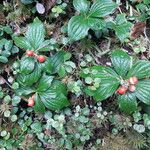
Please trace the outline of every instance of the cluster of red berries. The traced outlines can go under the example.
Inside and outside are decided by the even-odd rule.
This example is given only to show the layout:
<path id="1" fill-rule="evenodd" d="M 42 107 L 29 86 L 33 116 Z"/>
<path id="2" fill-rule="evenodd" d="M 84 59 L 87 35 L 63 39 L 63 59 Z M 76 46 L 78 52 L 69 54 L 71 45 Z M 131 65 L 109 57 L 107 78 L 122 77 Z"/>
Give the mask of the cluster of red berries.
<path id="1" fill-rule="evenodd" d="M 26 53 L 27 56 L 30 57 L 34 57 L 41 63 L 45 62 L 46 58 L 44 57 L 46 56 L 40 55 L 35 54 L 32 50 L 27 50 Z"/>
<path id="2" fill-rule="evenodd" d="M 29 107 L 33 107 L 35 103 L 34 101 L 35 97 L 35 95 L 34 95 L 28 99 L 28 105 Z"/>
<path id="3" fill-rule="evenodd" d="M 127 83 L 129 84 L 120 86 L 118 90 L 117 89 L 117 93 L 123 95 L 124 94 L 129 90 L 131 92 L 135 92 L 136 88 L 136 84 L 138 83 L 138 78 L 134 76 L 134 77 L 129 78 L 127 81 Z"/>

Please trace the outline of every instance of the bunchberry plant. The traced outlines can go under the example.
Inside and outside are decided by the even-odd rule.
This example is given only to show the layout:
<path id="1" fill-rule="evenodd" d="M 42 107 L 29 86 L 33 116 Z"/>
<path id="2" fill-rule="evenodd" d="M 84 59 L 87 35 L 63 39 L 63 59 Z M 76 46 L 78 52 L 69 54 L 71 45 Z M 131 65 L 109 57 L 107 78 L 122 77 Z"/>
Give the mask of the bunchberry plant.
<path id="1" fill-rule="evenodd" d="M 127 14 L 121 13 L 123 14 L 118 14 L 115 20 L 107 23 L 109 24 L 108 27 L 109 28 L 115 31 L 116 36 L 118 37 L 121 42 L 126 41 L 124 40 L 130 36 L 130 31 L 129 33 L 131 26 L 132 28 L 132 22 L 131 24 L 128 20 L 127 22 L 126 15 Z"/>
<path id="2" fill-rule="evenodd" d="M 54 75 L 58 74 L 62 77 L 62 69 L 63 71 L 63 76 L 65 70 L 63 70 L 64 64 L 66 60 L 70 59 L 70 54 L 66 52 L 62 51 L 59 52 L 51 57 L 47 57 L 43 55 L 39 55 L 40 50 L 41 51 L 48 51 L 49 49 L 50 40 L 44 40 L 45 32 L 44 26 L 42 22 L 37 18 L 36 18 L 33 23 L 29 25 L 25 37 L 14 37 L 15 42 L 17 46 L 23 49 L 27 52 L 24 54 L 19 62 L 20 64 L 17 75 L 17 79 L 16 79 L 19 84 L 19 88 L 17 90 L 16 88 L 16 93 L 20 96 L 25 96 L 26 99 L 29 107 L 33 107 L 34 105 L 34 110 L 37 112 L 45 112 L 45 107 L 52 110 L 58 110 L 64 107 L 69 105 L 69 101 L 67 99 L 67 93 L 66 86 L 62 83 L 58 79 L 56 80 Z"/>
<path id="3" fill-rule="evenodd" d="M 112 67 L 100 66 L 94 66 L 90 68 L 84 68 L 81 73 L 81 77 L 85 78 L 85 80 L 88 86 L 85 88 L 85 92 L 89 95 L 93 97 L 96 101 L 100 101 L 105 100 L 109 97 L 113 95 L 115 93 L 117 97 L 119 105 L 122 111 L 127 112 L 125 113 L 130 113 L 134 112 L 137 108 L 138 104 L 137 100 L 139 100 L 144 103 L 148 105 L 150 105 L 150 80 L 148 79 L 150 76 L 150 63 L 149 61 L 141 60 L 135 60 L 122 50 L 114 50 L 111 55 Z"/>
<path id="4" fill-rule="evenodd" d="M 68 35 L 71 41 L 76 41 L 81 39 L 88 35 L 88 33 L 89 29 L 96 30 L 100 30 L 106 26 L 106 22 L 104 18 L 105 17 L 113 12 L 118 6 L 116 3 L 111 0 L 97 0 L 91 5 L 90 1 L 86 0 L 73 0 L 73 3 L 74 7 L 79 14 L 78 16 L 73 16 L 70 20 L 68 24 Z"/>
<path id="5" fill-rule="evenodd" d="M 32 52 L 35 56 L 35 57 L 39 57 L 36 55 L 40 53 L 38 52 L 49 51 L 50 51 L 50 42 L 51 44 L 50 40 L 45 40 L 45 31 L 44 24 L 37 18 L 35 18 L 33 22 L 34 23 L 29 24 L 25 36 L 15 37 L 13 38 L 15 42 L 16 45 L 22 49 L 28 51 Z"/>
<path id="6" fill-rule="evenodd" d="M 64 107 L 69 105 L 69 101 L 67 99 L 67 91 L 66 86 L 57 79 L 55 79 L 56 75 L 60 73 L 61 68 L 63 65 L 64 61 L 68 59 L 68 53 L 61 51 L 49 58 L 43 63 L 42 64 L 31 57 L 25 56 L 20 60 L 20 66 L 19 71 L 17 77 L 17 82 L 19 83 L 19 87 L 20 88 L 16 89 L 16 93 L 21 96 L 26 96 L 28 99 L 28 106 L 34 106 L 35 111 L 38 112 L 43 112 L 45 111 L 45 107 L 52 110 L 58 110 Z"/>
<path id="7" fill-rule="evenodd" d="M 126 20 L 125 16 L 127 16 L 124 13 L 120 14 L 118 14 L 115 20 L 111 19 L 110 20 L 112 21 L 105 19 L 105 17 L 113 13 L 113 11 L 119 6 L 111 0 L 97 0 L 91 5 L 90 1 L 86 0 L 74 0 L 73 3 L 74 7 L 79 14 L 78 16 L 73 16 L 70 20 L 68 24 L 68 35 L 70 39 L 70 41 L 76 41 L 81 39 L 88 35 L 89 28 L 90 29 L 92 29 L 94 31 L 100 31 L 106 28 L 114 30 L 116 35 L 122 43 L 125 39 L 129 37 L 129 32 L 132 25 L 131 23 Z"/>

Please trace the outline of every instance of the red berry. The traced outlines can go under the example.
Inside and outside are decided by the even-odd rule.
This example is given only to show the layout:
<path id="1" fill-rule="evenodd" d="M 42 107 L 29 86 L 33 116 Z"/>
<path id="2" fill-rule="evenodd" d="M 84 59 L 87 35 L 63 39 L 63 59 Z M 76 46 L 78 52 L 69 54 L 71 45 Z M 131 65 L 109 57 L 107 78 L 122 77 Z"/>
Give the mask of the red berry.
<path id="1" fill-rule="evenodd" d="M 123 86 L 120 86 L 118 90 L 117 89 L 117 93 L 121 94 L 122 95 L 126 93 L 127 92 L 127 88 Z"/>
<path id="2" fill-rule="evenodd" d="M 129 88 L 130 93 L 131 92 L 135 92 L 136 88 L 134 85 L 130 85 Z"/>
<path id="3" fill-rule="evenodd" d="M 30 98 L 28 100 L 28 106 L 30 107 L 34 106 L 34 99 Z"/>
<path id="4" fill-rule="evenodd" d="M 133 85 L 137 84 L 138 82 L 138 78 L 134 76 L 135 77 L 131 77 L 129 80 L 129 83 Z"/>
<path id="5" fill-rule="evenodd" d="M 27 56 L 32 57 L 34 54 L 34 52 L 30 50 L 27 50 L 26 53 Z"/>
<path id="6" fill-rule="evenodd" d="M 38 56 L 37 57 L 38 61 L 41 63 L 45 62 L 46 58 L 44 56 L 40 55 Z"/>

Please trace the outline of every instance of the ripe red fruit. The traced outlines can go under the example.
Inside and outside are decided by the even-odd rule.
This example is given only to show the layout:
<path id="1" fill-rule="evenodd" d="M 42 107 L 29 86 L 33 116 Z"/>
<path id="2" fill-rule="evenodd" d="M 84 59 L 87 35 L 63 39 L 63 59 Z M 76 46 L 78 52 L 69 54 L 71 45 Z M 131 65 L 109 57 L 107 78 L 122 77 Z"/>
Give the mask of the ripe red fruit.
<path id="1" fill-rule="evenodd" d="M 122 95 L 126 93 L 127 92 L 127 88 L 123 86 L 120 86 L 118 90 L 117 89 L 117 93 L 121 94 Z"/>
<path id="2" fill-rule="evenodd" d="M 38 61 L 41 63 L 45 62 L 46 59 L 45 56 L 40 55 L 38 56 L 37 57 Z"/>
<path id="3" fill-rule="evenodd" d="M 137 84 L 138 82 L 138 78 L 134 76 L 134 77 L 129 78 L 129 83 L 133 85 Z"/>
<path id="4" fill-rule="evenodd" d="M 34 99 L 30 98 L 28 100 L 28 106 L 30 107 L 34 106 Z"/>
<path id="5" fill-rule="evenodd" d="M 129 88 L 130 93 L 131 92 L 135 92 L 136 88 L 134 85 L 130 85 Z"/>
<path id="6" fill-rule="evenodd" d="M 26 53 L 27 56 L 32 57 L 34 54 L 34 52 L 30 50 L 27 50 Z"/>

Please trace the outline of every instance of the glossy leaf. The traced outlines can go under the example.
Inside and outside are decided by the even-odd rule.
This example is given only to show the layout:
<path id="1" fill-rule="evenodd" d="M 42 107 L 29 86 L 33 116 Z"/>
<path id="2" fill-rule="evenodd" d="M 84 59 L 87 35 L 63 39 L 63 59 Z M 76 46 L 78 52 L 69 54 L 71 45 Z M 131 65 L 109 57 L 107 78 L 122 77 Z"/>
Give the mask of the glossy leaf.
<path id="1" fill-rule="evenodd" d="M 47 73 L 52 74 L 53 68 L 51 61 L 51 58 L 47 58 L 45 62 L 44 63 L 40 63 L 38 64 L 42 71 L 46 72 Z"/>
<path id="2" fill-rule="evenodd" d="M 45 111 L 45 107 L 42 101 L 41 100 L 39 95 L 37 93 L 35 96 L 34 102 L 35 100 L 35 103 L 34 108 L 35 112 L 44 113 Z"/>
<path id="3" fill-rule="evenodd" d="M 94 96 L 94 98 L 96 101 L 100 101 L 104 100 L 110 96 L 115 92 L 118 87 L 120 83 L 120 78 L 116 72 L 112 69 L 109 67 L 99 66 L 95 66 L 87 69 L 89 70 L 88 73 L 89 71 L 88 75 L 84 69 L 81 73 L 80 76 L 84 78 L 90 77 L 94 80 L 96 78 L 100 80 L 100 86 L 95 90 L 94 91 L 89 88 L 86 88 L 85 91 L 89 96 Z"/>
<path id="4" fill-rule="evenodd" d="M 47 92 L 41 95 L 41 99 L 43 102 L 45 106 L 46 107 L 51 110 L 59 110 L 63 108 L 64 107 L 69 106 L 69 103 L 66 97 L 62 94 L 61 94 L 55 98 L 51 98 L 53 91 L 48 91 L 50 92 Z"/>
<path id="5" fill-rule="evenodd" d="M 29 41 L 31 45 L 34 49 L 34 50 L 38 49 L 44 40 L 45 34 L 45 29 L 43 23 L 37 18 L 35 18 L 33 22 L 34 23 L 31 23 L 28 27 L 27 34 L 26 32 L 26 37 Z"/>
<path id="6" fill-rule="evenodd" d="M 147 77 L 149 77 L 150 75 L 150 61 L 140 60 L 136 62 L 132 67 L 127 75 L 128 78 L 134 76 L 138 77 L 140 79 Z"/>
<path id="7" fill-rule="evenodd" d="M 22 86 L 20 87 L 19 88 L 15 90 L 15 93 L 20 96 L 22 95 L 25 96 L 30 94 L 36 91 L 35 90 L 35 89 L 31 87 L 27 87 L 26 85 L 26 87 Z"/>
<path id="8" fill-rule="evenodd" d="M 29 50 L 27 49 L 31 50 L 34 48 L 30 45 L 32 44 L 28 41 L 28 39 L 24 37 L 14 37 L 13 39 L 16 45 L 20 48 L 27 50 Z"/>
<path id="9" fill-rule="evenodd" d="M 139 82 L 136 87 L 136 91 L 135 94 L 138 99 L 144 103 L 148 105 L 150 105 L 150 80 L 143 80 L 139 81 Z"/>
<path id="10" fill-rule="evenodd" d="M 87 75 L 86 70 L 83 70 L 81 74 L 81 77 L 85 78 L 90 77 L 94 80 L 95 78 L 100 79 L 99 82 L 100 80 L 99 87 L 95 90 L 93 92 L 89 88 L 85 88 L 87 89 L 85 90 L 88 95 L 93 96 L 96 101 L 101 101 L 106 99 L 112 95 L 117 89 L 120 83 L 120 78 L 116 72 L 112 69 L 110 67 L 98 66 L 94 66 L 90 68 L 88 68 L 89 70 Z"/>
<path id="11" fill-rule="evenodd" d="M 130 114 L 137 110 L 137 102 L 136 97 L 134 93 L 127 93 L 124 95 L 119 95 L 118 100 L 120 109 L 124 112 L 128 114 Z"/>
<path id="12" fill-rule="evenodd" d="M 33 71 L 35 66 L 35 62 L 34 58 L 30 57 L 24 57 L 21 59 L 20 66 L 20 72 L 24 74 L 28 74 L 32 72 Z"/>
<path id="13" fill-rule="evenodd" d="M 116 9 L 118 5 L 114 2 L 111 0 L 96 0 L 96 2 L 94 2 L 90 9 L 89 16 L 92 17 L 105 17 L 105 16 L 110 14 Z"/>
<path id="14" fill-rule="evenodd" d="M 66 93 L 65 94 L 66 90 L 63 94 L 63 90 L 66 89 L 64 85 L 59 82 L 58 86 L 57 84 L 54 84 L 58 82 L 54 82 L 52 86 L 46 91 L 44 92 L 40 92 L 39 94 L 41 99 L 45 106 L 46 107 L 49 109 L 54 110 L 58 110 L 63 108 L 64 107 L 68 106 L 70 104 L 65 95 Z M 61 89 L 61 90 L 58 89 L 62 88 Z"/>
<path id="15" fill-rule="evenodd" d="M 50 40 L 46 40 L 43 42 L 42 43 L 39 47 L 38 50 L 41 51 L 50 51 Z"/>
<path id="16" fill-rule="evenodd" d="M 55 74 L 53 73 L 58 73 L 61 67 L 65 60 L 65 58 L 66 52 L 62 51 L 59 52 L 51 57 L 46 63 L 45 65 L 45 69 L 48 73 Z"/>
<path id="17" fill-rule="evenodd" d="M 36 65 L 34 69 L 30 74 L 24 75 L 26 74 L 19 74 L 17 78 L 17 80 L 21 85 L 26 86 L 31 86 L 38 81 L 41 76 L 41 69 L 37 66 Z"/>
<path id="18" fill-rule="evenodd" d="M 44 74 L 39 81 L 39 83 L 37 87 L 37 92 L 40 92 L 45 91 L 50 87 L 52 82 L 54 78 L 53 76 L 49 76 Z"/>
<path id="19" fill-rule="evenodd" d="M 106 23 L 103 19 L 97 18 L 91 18 L 89 17 L 87 21 L 88 21 L 88 23 L 89 27 L 93 30 L 99 30 L 103 29 L 106 25 Z"/>
<path id="20" fill-rule="evenodd" d="M 128 72 L 132 65 L 131 57 L 125 52 L 122 50 L 116 50 L 112 52 L 111 59 L 113 66 L 115 70 L 120 76 L 125 77 L 126 77 L 127 72 Z"/>
<path id="21" fill-rule="evenodd" d="M 87 0 L 73 0 L 73 5 L 77 11 L 81 13 L 85 13 L 89 10 L 90 4 L 91 3 Z"/>
<path id="22" fill-rule="evenodd" d="M 114 70 L 109 67 L 101 66 L 95 66 L 93 67 L 92 68 L 92 72 L 96 72 L 97 70 L 97 73 L 93 73 L 92 77 L 93 76 L 95 78 L 99 78 L 103 79 L 114 78 L 118 80 L 119 81 L 120 81 L 120 77 L 118 75 Z"/>
<path id="23" fill-rule="evenodd" d="M 85 37 L 88 33 L 89 27 L 87 21 L 87 19 L 85 17 L 81 16 L 76 16 L 72 17 L 69 21 L 68 26 L 68 35 L 71 41 L 76 41 L 81 39 Z"/>
<path id="24" fill-rule="evenodd" d="M 53 83 L 53 87 L 56 91 L 64 94 L 65 95 L 67 95 L 67 89 L 65 85 L 59 81 L 58 80 L 54 80 Z M 59 94 L 58 93 L 58 95 L 59 95 Z"/>
<path id="25" fill-rule="evenodd" d="M 100 101 L 104 100 L 113 95 L 113 94 L 117 89 L 120 83 L 117 79 L 112 77 L 113 78 L 102 79 L 100 83 L 100 87 L 95 91 L 94 90 L 95 94 L 94 92 L 94 98 L 96 101 Z"/>

